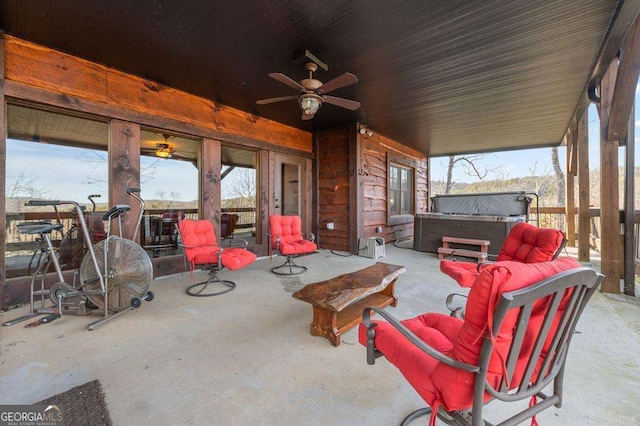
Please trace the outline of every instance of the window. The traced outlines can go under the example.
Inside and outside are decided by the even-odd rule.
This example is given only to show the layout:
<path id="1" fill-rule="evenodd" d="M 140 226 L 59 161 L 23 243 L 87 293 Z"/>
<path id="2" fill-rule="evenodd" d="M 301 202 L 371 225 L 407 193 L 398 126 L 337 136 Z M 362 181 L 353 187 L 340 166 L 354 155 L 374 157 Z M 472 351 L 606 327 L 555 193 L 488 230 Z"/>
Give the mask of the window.
<path id="1" fill-rule="evenodd" d="M 387 209 L 387 225 L 395 225 L 412 222 L 415 209 L 415 168 L 401 163 L 406 163 L 402 157 L 389 155 L 387 160 L 388 170 Z"/>
<path id="2" fill-rule="evenodd" d="M 93 211 L 93 206 L 88 200 L 88 195 L 99 194 L 102 198 L 96 198 L 97 211 L 106 211 L 108 202 L 108 159 L 107 154 L 109 126 L 106 122 L 29 107 L 8 104 L 7 109 L 7 120 L 5 206 L 6 211 L 5 224 L 5 261 L 7 278 L 33 276 L 39 265 L 44 265 L 45 260 L 41 250 L 44 246 L 38 235 L 20 233 L 17 225 L 23 222 L 49 220 L 63 224 L 63 228 L 50 234 L 54 246 L 59 248 L 58 258 L 63 271 L 78 268 L 85 252 L 75 221 L 76 212 L 70 205 L 52 206 L 24 206 L 29 199 L 54 200 L 73 200 L 88 208 L 87 213 Z M 91 232 L 102 226 L 102 219 L 94 227 L 90 226 L 96 222 L 89 222 Z M 49 272 L 54 271 L 51 265 Z"/>
<path id="3" fill-rule="evenodd" d="M 222 165 L 221 182 L 221 203 L 223 223 L 228 223 L 221 229 L 223 237 L 230 238 L 236 236 L 252 244 L 256 242 L 256 214 L 258 207 L 258 196 L 257 156 L 255 151 L 250 150 L 239 147 L 223 145 L 221 152 L 222 156 L 221 161 Z M 224 215 L 235 216 L 235 220 L 224 219 Z"/>

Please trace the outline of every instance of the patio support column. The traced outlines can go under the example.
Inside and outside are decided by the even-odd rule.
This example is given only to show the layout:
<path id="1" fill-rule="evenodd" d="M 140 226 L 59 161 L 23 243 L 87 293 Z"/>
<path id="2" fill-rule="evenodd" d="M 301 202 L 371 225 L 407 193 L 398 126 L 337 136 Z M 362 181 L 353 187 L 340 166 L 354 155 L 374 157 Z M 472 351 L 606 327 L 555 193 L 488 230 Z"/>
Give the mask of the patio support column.
<path id="1" fill-rule="evenodd" d="M 364 201 L 363 184 L 360 174 L 362 173 L 362 136 L 357 131 L 356 126 L 350 126 L 348 138 L 349 162 L 349 253 L 358 253 L 358 239 L 364 235 L 363 216 Z"/>
<path id="2" fill-rule="evenodd" d="M 270 182 L 270 156 L 268 150 L 260 150 L 258 153 L 258 177 L 259 199 L 257 203 L 256 222 L 256 233 L 257 243 L 261 244 L 263 257 L 270 253 L 270 241 L 268 237 L 268 220 L 271 209 L 270 206 L 271 199 L 270 194 L 271 183 Z"/>
<path id="3" fill-rule="evenodd" d="M 200 195 L 199 200 L 199 218 L 213 222 L 216 237 L 219 241 L 221 237 L 221 228 L 220 226 L 221 218 L 221 145 L 219 140 L 205 138 L 199 145 L 198 167 L 199 173 L 199 191 Z"/>
<path id="4" fill-rule="evenodd" d="M 131 210 L 128 214 L 122 215 L 122 233 L 124 237 L 128 238 L 133 234 L 140 209 L 139 204 L 125 191 L 129 188 L 140 188 L 140 128 L 139 124 L 115 119 L 110 121 L 108 150 L 109 178 L 109 205 L 126 204 L 131 206 Z M 113 225 L 112 233 L 119 233 L 117 221 Z M 137 235 L 137 243 L 141 236 Z"/>
<path id="5" fill-rule="evenodd" d="M 602 291 L 615 294 L 620 293 L 620 280 L 622 267 L 621 258 L 621 249 L 619 206 L 618 161 L 618 152 L 619 144 L 618 140 L 607 141 L 610 114 L 615 83 L 618 66 L 617 60 L 613 60 L 600 84 L 600 104 L 598 109 L 600 117 L 600 170 L 601 174 L 600 191 L 601 253 L 601 271 L 605 276 L 601 287 Z"/>
<path id="6" fill-rule="evenodd" d="M 5 33 L 0 31 L 0 217 L 6 218 L 6 195 L 5 191 L 6 175 L 6 115 L 4 89 L 5 41 Z M 6 229 L 3 225 L 0 229 L 0 245 L 2 254 L 0 257 L 0 307 L 4 307 L 4 288 L 6 281 L 5 247 L 6 241 Z"/>
<path id="7" fill-rule="evenodd" d="M 566 209 L 565 214 L 568 245 L 575 248 L 576 239 L 575 230 L 576 217 L 575 214 L 575 181 L 574 177 L 577 170 L 577 153 L 576 128 L 575 125 L 568 130 L 567 135 L 566 176 Z"/>
<path id="8" fill-rule="evenodd" d="M 634 245 L 635 209 L 635 176 L 635 124 L 634 120 L 635 116 L 635 108 L 632 108 L 628 125 L 628 130 L 626 140 L 626 156 L 625 167 L 626 173 L 625 177 L 624 216 L 624 294 L 635 297 L 635 249 Z"/>
<path id="9" fill-rule="evenodd" d="M 577 147 L 578 161 L 577 165 L 578 177 L 578 260 L 586 262 L 590 261 L 590 193 L 589 158 L 588 112 L 586 108 L 578 122 L 575 140 Z"/>

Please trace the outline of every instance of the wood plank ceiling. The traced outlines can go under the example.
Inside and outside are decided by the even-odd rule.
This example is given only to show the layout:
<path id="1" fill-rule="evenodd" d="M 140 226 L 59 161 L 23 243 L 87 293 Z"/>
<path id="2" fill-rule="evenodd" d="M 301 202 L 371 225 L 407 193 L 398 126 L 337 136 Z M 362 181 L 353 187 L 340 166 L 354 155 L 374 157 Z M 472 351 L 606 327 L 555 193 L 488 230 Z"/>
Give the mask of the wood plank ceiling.
<path id="1" fill-rule="evenodd" d="M 333 128 L 360 121 L 375 131 L 432 156 L 471 152 L 493 151 L 560 144 L 574 113 L 587 107 L 586 89 L 603 71 L 604 65 L 612 60 L 640 7 L 640 0 L 568 1 L 564 0 L 504 1 L 311 0 L 301 1 L 282 0 L 188 1 L 136 0 L 31 1 L 5 0 L 0 11 L 0 27 L 7 33 L 295 127 L 311 131 Z M 332 105 L 323 105 L 313 120 L 303 121 L 295 100 L 268 105 L 255 105 L 258 99 L 296 94 L 293 90 L 268 77 L 269 72 L 282 72 L 296 80 L 305 79 L 304 61 L 294 61 L 294 53 L 307 48 L 329 65 L 329 72 L 318 72 L 316 77 L 325 82 L 347 71 L 357 75 L 359 83 L 331 93 L 363 103 L 355 113 Z"/>

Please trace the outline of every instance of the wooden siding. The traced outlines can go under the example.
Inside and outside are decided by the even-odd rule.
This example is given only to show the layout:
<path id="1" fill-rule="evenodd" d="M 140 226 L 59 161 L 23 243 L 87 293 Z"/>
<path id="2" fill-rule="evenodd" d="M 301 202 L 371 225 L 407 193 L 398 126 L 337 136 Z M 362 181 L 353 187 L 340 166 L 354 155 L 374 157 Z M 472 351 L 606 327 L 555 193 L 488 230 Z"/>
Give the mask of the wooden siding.
<path id="1" fill-rule="evenodd" d="M 349 196 L 350 192 L 349 179 L 349 128 L 346 127 L 317 133 L 317 150 L 316 154 L 318 181 L 317 193 L 318 197 L 318 241 L 321 248 L 337 250 L 348 251 L 350 244 L 349 238 L 350 212 Z M 330 222 L 334 223 L 334 230 L 326 230 L 326 225 Z"/>
<path id="2" fill-rule="evenodd" d="M 311 133 L 269 120 L 147 80 L 26 41 L 7 35 L 6 43 L 5 76 L 7 80 L 45 89 L 54 92 L 136 112 L 145 113 L 179 121 L 225 133 L 264 141 L 269 143 L 304 152 L 312 152 L 312 137 Z"/>
<path id="3" fill-rule="evenodd" d="M 318 215 L 318 235 L 321 248 L 357 252 L 358 238 L 377 236 L 383 236 L 387 242 L 413 235 L 413 222 L 396 225 L 387 225 L 387 156 L 391 155 L 402 163 L 414 168 L 415 174 L 414 182 L 416 190 L 415 203 L 416 213 L 428 212 L 428 181 L 426 156 L 387 138 L 374 134 L 369 137 L 357 133 L 354 126 L 316 133 L 317 145 L 316 150 L 318 182 L 317 193 Z M 326 230 L 327 223 L 334 223 L 334 230 Z M 375 229 L 382 226 L 382 233 L 378 234 Z"/>
<path id="4" fill-rule="evenodd" d="M 363 210 L 363 233 L 359 238 L 366 237 L 381 236 L 388 242 L 413 235 L 413 222 L 394 225 L 387 224 L 387 157 L 392 156 L 396 160 L 414 169 L 415 201 L 415 213 L 424 213 L 428 211 L 428 185 L 427 162 L 425 155 L 375 133 L 368 138 L 359 134 L 363 148 L 363 170 L 361 178 L 364 191 Z M 382 226 L 382 233 L 378 234 L 376 230 L 378 226 Z"/>

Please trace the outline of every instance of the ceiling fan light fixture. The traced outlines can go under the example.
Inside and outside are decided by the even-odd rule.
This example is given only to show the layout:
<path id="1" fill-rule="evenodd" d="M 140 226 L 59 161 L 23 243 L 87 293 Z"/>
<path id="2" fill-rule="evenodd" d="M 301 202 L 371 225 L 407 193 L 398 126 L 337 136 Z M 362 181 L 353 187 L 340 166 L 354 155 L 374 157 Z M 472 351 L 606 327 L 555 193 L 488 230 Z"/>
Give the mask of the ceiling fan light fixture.
<path id="1" fill-rule="evenodd" d="M 172 150 L 169 146 L 168 144 L 157 144 L 157 148 L 155 152 L 156 156 L 164 159 L 168 159 L 171 155 Z"/>
<path id="2" fill-rule="evenodd" d="M 313 115 L 317 112 L 321 105 L 322 98 L 315 94 L 308 93 L 301 96 L 299 102 L 301 108 L 305 114 L 309 115 Z"/>

